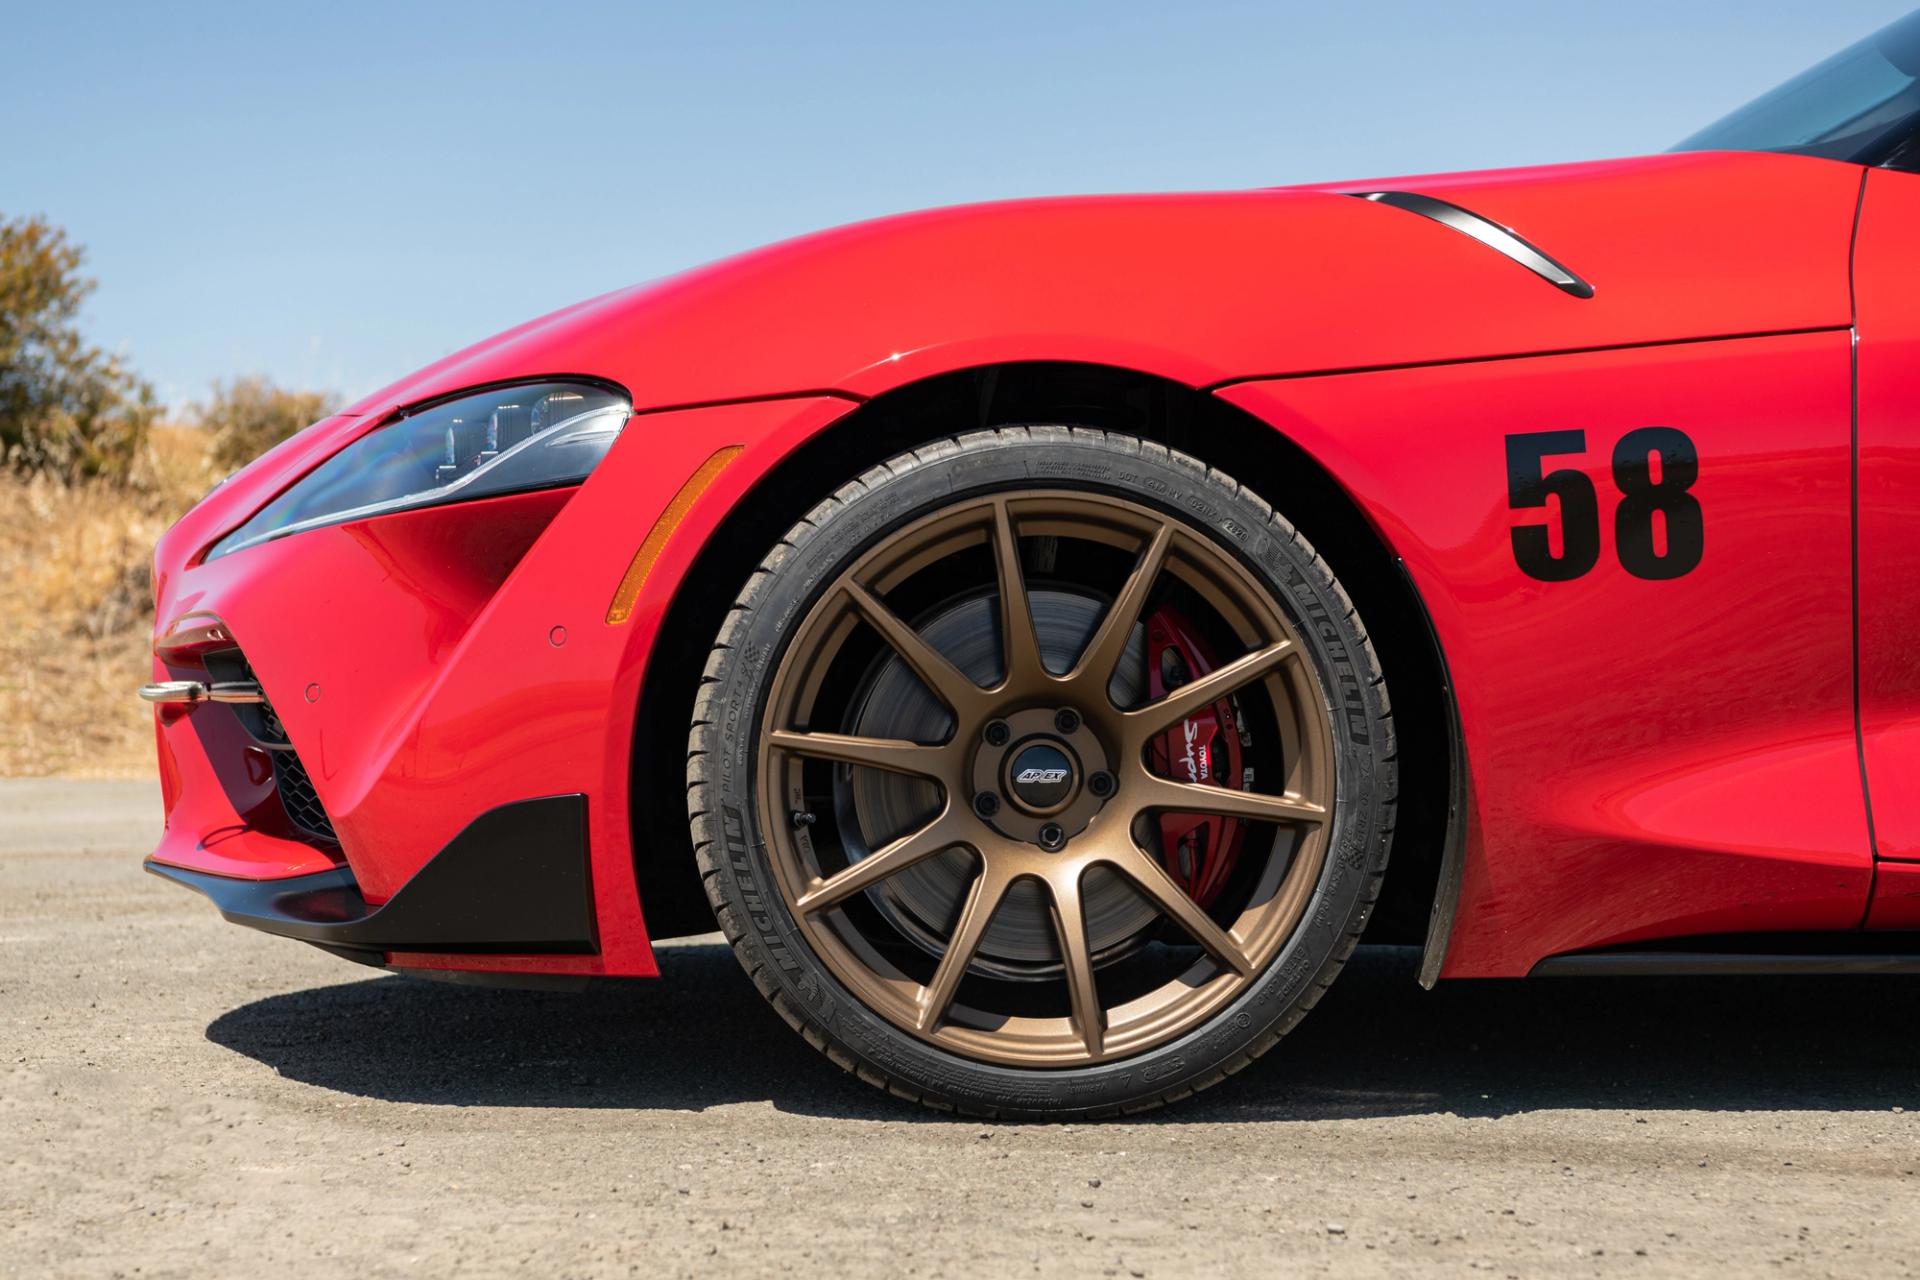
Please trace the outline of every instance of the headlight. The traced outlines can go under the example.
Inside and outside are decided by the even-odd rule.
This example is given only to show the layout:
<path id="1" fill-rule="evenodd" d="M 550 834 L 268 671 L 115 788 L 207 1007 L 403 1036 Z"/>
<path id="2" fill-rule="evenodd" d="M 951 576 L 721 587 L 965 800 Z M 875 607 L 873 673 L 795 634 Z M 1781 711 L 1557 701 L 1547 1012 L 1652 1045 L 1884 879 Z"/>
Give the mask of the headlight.
<path id="1" fill-rule="evenodd" d="M 368 432 L 302 478 L 212 547 L 208 559 L 287 534 L 390 512 L 501 494 L 569 485 L 583 481 L 608 450 L 632 412 L 625 396 L 590 384 L 542 383 L 497 389 L 435 404 Z"/>

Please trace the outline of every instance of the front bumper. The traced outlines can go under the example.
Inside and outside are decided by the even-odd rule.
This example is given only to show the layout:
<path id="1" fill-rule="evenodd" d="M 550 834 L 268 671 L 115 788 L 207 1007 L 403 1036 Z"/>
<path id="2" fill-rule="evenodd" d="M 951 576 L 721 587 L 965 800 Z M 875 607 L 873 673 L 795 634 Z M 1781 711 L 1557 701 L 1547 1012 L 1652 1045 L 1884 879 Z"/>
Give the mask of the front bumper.
<path id="1" fill-rule="evenodd" d="M 850 407 L 844 398 L 800 398 L 638 415 L 614 449 L 579 489 L 502 496 L 313 529 L 207 561 L 200 555 L 259 496 L 222 489 L 161 540 L 154 567 L 162 647 L 183 619 L 218 620 L 187 631 L 209 650 L 195 662 L 155 659 L 154 682 L 253 683 L 262 691 L 259 704 L 209 698 L 155 703 L 167 827 L 151 858 L 156 872 L 205 892 L 241 923 L 331 946 L 381 950 L 392 968 L 645 977 L 658 973 L 639 899 L 634 860 L 655 855 L 647 815 L 633 814 L 633 758 L 642 683 L 667 607 L 702 545 L 767 465 Z M 412 911 L 389 915 L 470 825 L 504 803 L 582 796 L 582 844 L 568 855 L 591 927 L 524 931 L 513 920 L 490 919 L 505 932 L 413 929 Z M 608 622 L 609 607 L 651 525 L 715 448 L 737 444 L 744 452 L 684 515 L 641 586 L 629 616 Z M 246 892 L 225 881 L 290 882 L 327 874 L 314 887 L 337 887 L 344 868 L 359 899 L 340 921 L 309 918 L 318 898 Z M 510 903 L 533 889 L 536 868 L 525 851 L 500 861 L 488 892 Z M 244 670 L 214 670 L 221 652 L 244 661 Z"/>
<path id="2" fill-rule="evenodd" d="M 288 878 L 261 880 L 211 874 L 148 859 L 147 871 L 206 895 L 229 922 L 339 950 L 381 953 L 400 951 L 509 952 L 523 954 L 588 954 L 596 950 L 587 850 L 586 797 L 572 794 L 529 799 L 492 809 L 468 825 L 383 905 L 368 904 L 350 867 L 344 865 Z"/>

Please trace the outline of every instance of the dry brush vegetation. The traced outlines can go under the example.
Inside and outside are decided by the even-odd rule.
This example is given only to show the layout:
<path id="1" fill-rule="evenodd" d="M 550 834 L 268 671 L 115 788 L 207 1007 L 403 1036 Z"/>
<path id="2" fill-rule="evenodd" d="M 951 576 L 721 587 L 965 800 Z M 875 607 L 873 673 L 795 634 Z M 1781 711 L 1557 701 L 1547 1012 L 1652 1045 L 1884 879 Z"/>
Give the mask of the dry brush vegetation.
<path id="1" fill-rule="evenodd" d="M 80 328 L 80 312 L 96 283 L 81 273 L 84 251 L 44 217 L 0 217 L 0 777 L 25 774 L 125 775 L 153 769 L 152 713 L 133 696 L 152 669 L 148 653 L 152 606 L 151 555 L 155 539 L 210 488 L 212 481 L 332 410 L 332 395 L 281 388 L 261 375 L 217 381 L 206 403 L 181 407 L 198 426 L 157 426 L 159 408 L 152 390 L 122 359 L 87 342 Z"/>
<path id="2" fill-rule="evenodd" d="M 154 769 L 152 710 L 134 696 L 135 687 L 151 677 L 150 637 L 152 621 L 151 556 L 154 542 L 217 478 L 206 430 L 163 426 L 150 431 L 126 483 L 61 480 L 0 470 L 0 651 L 0 776 L 59 774 L 79 776 L 138 776 Z"/>

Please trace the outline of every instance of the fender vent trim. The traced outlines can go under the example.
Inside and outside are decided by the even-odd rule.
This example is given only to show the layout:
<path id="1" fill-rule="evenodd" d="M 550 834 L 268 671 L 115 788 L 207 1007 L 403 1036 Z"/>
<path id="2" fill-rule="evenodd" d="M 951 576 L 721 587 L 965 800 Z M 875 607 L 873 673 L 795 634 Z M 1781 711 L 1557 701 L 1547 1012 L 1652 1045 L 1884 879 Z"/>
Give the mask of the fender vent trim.
<path id="1" fill-rule="evenodd" d="M 1524 267 L 1573 297 L 1590 300 L 1596 292 L 1592 284 L 1511 229 L 1461 206 L 1416 192 L 1383 190 L 1347 193 L 1369 202 L 1387 205 L 1422 216 L 1465 234 Z"/>

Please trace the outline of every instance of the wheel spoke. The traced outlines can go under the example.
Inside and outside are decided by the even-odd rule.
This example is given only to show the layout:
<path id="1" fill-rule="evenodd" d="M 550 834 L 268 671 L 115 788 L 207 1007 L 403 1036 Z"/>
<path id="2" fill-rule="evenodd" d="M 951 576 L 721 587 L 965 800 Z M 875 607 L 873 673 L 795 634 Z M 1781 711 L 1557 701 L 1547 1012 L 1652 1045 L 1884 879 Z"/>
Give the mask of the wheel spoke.
<path id="1" fill-rule="evenodd" d="M 844 589 L 849 599 L 865 621 L 881 634 L 888 644 L 942 702 L 957 715 L 980 701 L 984 691 L 886 605 L 861 585 L 848 581 Z"/>
<path id="2" fill-rule="evenodd" d="M 989 862 L 984 862 L 973 882 L 942 957 L 930 982 L 921 990 L 917 1003 L 917 1022 L 921 1032 L 931 1032 L 940 1024 L 948 1009 L 997 907 L 1011 882 Z"/>
<path id="3" fill-rule="evenodd" d="M 948 758 L 948 747 L 920 744 L 909 741 L 837 734 L 780 730 L 770 734 L 768 740 L 771 746 L 804 756 L 878 768 L 892 772 L 936 779 L 944 777 L 943 765 Z"/>
<path id="4" fill-rule="evenodd" d="M 1113 865 L 1196 942 L 1223 964 L 1241 976 L 1250 976 L 1253 970 L 1252 962 L 1237 939 L 1213 920 L 1164 869 L 1157 859 L 1136 847 L 1124 856 L 1113 859 Z"/>
<path id="5" fill-rule="evenodd" d="M 1317 825 L 1326 822 L 1327 812 L 1323 806 L 1293 795 L 1270 795 L 1198 783 L 1189 783 L 1154 777 L 1141 800 L 1143 807 L 1299 825 Z"/>
<path id="6" fill-rule="evenodd" d="M 1074 681 L 1085 679 L 1093 683 L 1095 692 L 1104 697 L 1122 658 L 1131 635 L 1141 616 L 1148 594 L 1162 570 L 1173 535 L 1173 525 L 1162 523 L 1144 548 L 1128 578 L 1084 648 L 1068 678 Z"/>
<path id="7" fill-rule="evenodd" d="M 1041 658 L 1033 621 L 1030 598 L 1020 560 L 1019 542 L 1007 502 L 1001 498 L 993 503 L 994 523 L 992 538 L 995 556 L 1003 647 L 1004 680 L 1009 685 L 1018 685 L 1047 675 Z"/>
<path id="8" fill-rule="evenodd" d="M 1099 1001 L 1077 873 L 1070 878 L 1065 873 L 1048 879 L 1053 920 L 1061 949 L 1074 1023 L 1089 1056 L 1097 1058 L 1102 1054 L 1106 1027 L 1105 1013 Z"/>
<path id="9" fill-rule="evenodd" d="M 1282 640 L 1247 654 L 1173 690 L 1157 701 L 1127 713 L 1126 720 L 1136 733 L 1152 733 L 1178 722 L 1265 675 L 1298 652 L 1292 641 Z"/>
<path id="10" fill-rule="evenodd" d="M 831 907 L 916 863 L 961 843 L 951 809 L 947 809 L 925 826 L 893 841 L 826 879 L 814 881 L 794 904 L 800 912 L 809 914 Z"/>

